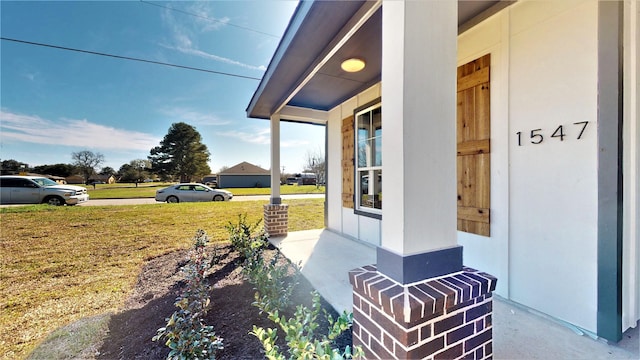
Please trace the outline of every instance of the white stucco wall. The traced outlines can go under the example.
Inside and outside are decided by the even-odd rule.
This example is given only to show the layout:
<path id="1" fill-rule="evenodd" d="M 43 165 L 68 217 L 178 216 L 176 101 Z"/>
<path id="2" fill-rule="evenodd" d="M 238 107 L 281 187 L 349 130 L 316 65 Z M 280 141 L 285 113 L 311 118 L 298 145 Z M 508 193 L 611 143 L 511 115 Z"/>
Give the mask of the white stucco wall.
<path id="1" fill-rule="evenodd" d="M 536 2 L 522 1 L 508 8 L 461 35 L 458 42 L 459 65 L 491 52 L 491 238 L 458 232 L 458 241 L 464 248 L 464 261 L 467 266 L 479 268 L 498 277 L 498 294 L 591 331 L 596 332 L 597 263 L 597 1 Z M 561 124 L 566 135 L 563 141 L 550 137 Z M 531 130 L 544 136 L 541 144 L 532 144 Z M 581 138 L 577 139 L 582 126 L 573 123 L 590 121 Z"/>
<path id="2" fill-rule="evenodd" d="M 482 269 L 498 277 L 498 294 L 595 332 L 596 328 L 597 284 L 597 21 L 598 5 L 595 1 L 532 2 L 521 1 L 459 36 L 459 65 L 491 52 L 492 102 L 492 180 L 491 238 L 487 238 L 459 232 L 458 241 L 464 246 L 465 265 Z M 623 300 L 623 330 L 636 326 L 640 313 L 640 278 L 638 262 L 640 255 L 639 205 L 640 201 L 640 121 L 638 117 L 638 47 L 640 7 L 636 1 L 625 1 L 624 76 L 624 131 Z M 543 129 L 544 141 L 539 145 L 530 144 L 530 130 Z M 562 124 L 568 136 L 563 142 L 549 136 Z M 581 139 L 575 139 L 578 121 L 590 121 Z M 523 146 L 517 146 L 517 131 L 522 133 Z"/>
<path id="3" fill-rule="evenodd" d="M 491 238 L 458 231 L 458 244 L 463 245 L 463 261 L 466 266 L 482 270 L 498 278 L 496 293 L 508 299 L 509 269 L 509 194 L 507 190 L 509 186 L 509 112 L 508 103 L 509 57 L 509 17 L 503 14 L 491 17 L 472 29 L 460 35 L 458 41 L 458 65 L 465 64 L 489 53 L 491 57 L 490 79 L 491 83 L 491 210 Z"/>
<path id="4" fill-rule="evenodd" d="M 556 3 L 528 2 L 516 4 L 511 10 L 510 71 L 510 165 L 510 297 L 514 300 L 593 332 L 597 331 L 597 189 L 597 2 L 589 1 L 574 5 L 569 1 Z M 539 145 L 531 144 L 530 131 L 539 128 L 546 139 Z M 563 125 L 567 136 L 564 141 L 550 137 L 558 125 Z M 582 127 L 573 123 L 589 121 L 581 139 L 577 139 Z M 518 131 L 522 132 L 523 146 L 518 146 L 513 136 Z"/>
<path id="5" fill-rule="evenodd" d="M 376 84 L 358 95 L 346 101 L 329 112 L 328 131 L 327 141 L 330 152 L 328 159 L 328 175 L 329 189 L 327 194 L 328 200 L 328 219 L 327 228 L 340 234 L 375 245 L 380 245 L 380 220 L 362 216 L 355 214 L 353 209 L 342 207 L 342 174 L 341 161 L 342 137 L 341 128 L 343 119 L 353 114 L 355 109 L 380 97 L 381 91 L 380 84 Z"/>
<path id="6" fill-rule="evenodd" d="M 521 1 L 459 36 L 459 63 L 463 64 L 487 53 L 492 53 L 491 81 L 492 85 L 492 154 L 491 239 L 459 232 L 459 243 L 464 246 L 465 264 L 492 273 L 498 277 L 498 294 L 591 331 L 596 332 L 597 265 L 597 1 L 573 1 L 551 2 Z M 561 124 L 566 137 L 562 140 L 550 137 Z M 590 121 L 581 137 L 576 139 L 583 127 L 574 122 Z M 539 145 L 537 137 L 531 138 L 531 130 L 545 137 Z M 518 131 L 521 137 L 518 145 Z"/>

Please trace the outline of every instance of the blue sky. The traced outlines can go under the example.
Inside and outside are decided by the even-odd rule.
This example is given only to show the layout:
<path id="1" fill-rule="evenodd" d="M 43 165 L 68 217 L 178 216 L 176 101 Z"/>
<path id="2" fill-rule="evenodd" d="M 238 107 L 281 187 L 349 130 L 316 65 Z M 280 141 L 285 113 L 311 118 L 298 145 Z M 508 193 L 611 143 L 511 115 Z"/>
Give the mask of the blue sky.
<path id="1" fill-rule="evenodd" d="M 259 82 L 254 80 L 17 43 L 3 40 L 0 44 L 0 160 L 14 159 L 32 166 L 71 162 L 71 152 L 86 150 L 102 153 L 106 159 L 103 165 L 116 169 L 134 159 L 146 159 L 150 149 L 159 144 L 172 123 L 183 121 L 197 128 L 212 155 L 210 163 L 212 171 L 246 161 L 270 169 L 268 120 L 247 119 L 245 110 Z M 144 2 L 140 1 L 17 2 L 1 1 L 0 5 L 2 37 L 162 62 L 257 78 L 261 78 L 297 4 L 293 1 Z M 324 150 L 324 128 L 319 126 L 283 123 L 281 130 L 281 163 L 287 172 L 302 172 L 307 153 Z"/>

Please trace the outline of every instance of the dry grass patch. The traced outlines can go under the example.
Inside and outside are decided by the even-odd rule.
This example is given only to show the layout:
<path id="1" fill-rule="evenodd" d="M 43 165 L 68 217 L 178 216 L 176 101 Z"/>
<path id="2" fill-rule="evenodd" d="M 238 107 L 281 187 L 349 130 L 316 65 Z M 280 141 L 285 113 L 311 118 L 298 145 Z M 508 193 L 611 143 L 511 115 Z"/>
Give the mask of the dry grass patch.
<path id="1" fill-rule="evenodd" d="M 32 206 L 0 209 L 0 267 L 0 346 L 3 350 L 2 358 L 23 358 L 52 331 L 80 319 L 114 311 L 119 308 L 134 285 L 141 267 L 145 261 L 169 252 L 190 247 L 193 234 L 199 229 L 205 230 L 213 241 L 228 240 L 228 235 L 225 226 L 229 221 L 235 221 L 238 214 L 246 213 L 249 223 L 262 218 L 264 202 L 246 202 L 157 204 L 128 206 L 80 207 L 64 207 Z M 323 228 L 323 199 L 309 199 L 288 201 L 290 208 L 290 231 Z"/>
<path id="2" fill-rule="evenodd" d="M 82 319 L 67 325 L 52 332 L 29 356 L 30 360 L 74 359 L 92 359 L 98 351 L 99 341 L 107 336 L 109 322 L 112 314 L 104 314 Z"/>

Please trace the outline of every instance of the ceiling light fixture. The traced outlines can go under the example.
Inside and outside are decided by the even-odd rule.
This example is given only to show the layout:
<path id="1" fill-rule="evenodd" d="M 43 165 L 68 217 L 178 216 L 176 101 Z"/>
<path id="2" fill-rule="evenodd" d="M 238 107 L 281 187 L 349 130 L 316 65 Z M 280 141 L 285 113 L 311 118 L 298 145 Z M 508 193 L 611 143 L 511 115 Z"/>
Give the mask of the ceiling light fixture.
<path id="1" fill-rule="evenodd" d="M 351 58 L 344 60 L 341 65 L 341 67 L 344 71 L 352 73 L 354 72 L 358 72 L 364 69 L 366 64 L 364 60 L 359 58 Z"/>

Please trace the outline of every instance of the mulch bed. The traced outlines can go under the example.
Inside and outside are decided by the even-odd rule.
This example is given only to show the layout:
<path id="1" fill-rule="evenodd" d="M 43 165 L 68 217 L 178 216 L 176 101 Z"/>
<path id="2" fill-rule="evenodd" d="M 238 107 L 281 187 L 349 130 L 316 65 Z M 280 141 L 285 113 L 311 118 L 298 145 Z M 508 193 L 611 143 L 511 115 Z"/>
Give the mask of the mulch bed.
<path id="1" fill-rule="evenodd" d="M 152 338 L 156 333 L 157 329 L 166 325 L 166 320 L 176 309 L 174 302 L 184 285 L 181 269 L 186 263 L 187 250 L 171 253 L 151 260 L 144 267 L 132 294 L 126 302 L 123 310 L 112 317 L 109 326 L 109 334 L 99 350 L 98 359 L 166 359 L 169 349 L 164 345 L 164 341 L 152 342 Z M 228 242 L 212 245 L 221 259 L 207 279 L 213 288 L 210 294 L 211 304 L 205 323 L 214 327 L 216 334 L 224 339 L 224 349 L 215 354 L 217 359 L 256 359 L 265 358 L 262 345 L 257 338 L 249 333 L 254 325 L 266 328 L 276 328 L 274 324 L 252 304 L 255 292 L 251 284 L 243 279 L 239 263 L 239 255 Z M 310 308 L 311 304 L 313 287 L 304 277 L 300 277 L 292 298 L 293 305 L 302 304 Z M 336 340 L 336 345 L 343 350 L 346 345 L 351 346 L 351 331 L 346 331 Z M 283 353 L 287 349 L 283 332 L 279 330 L 278 345 Z M 335 318 L 339 314 L 322 298 L 322 307 Z M 266 257 L 272 256 L 278 250 L 271 248 L 266 250 Z M 320 329 L 326 329 L 328 325 L 321 315 Z M 291 317 L 294 308 L 284 314 Z"/>

